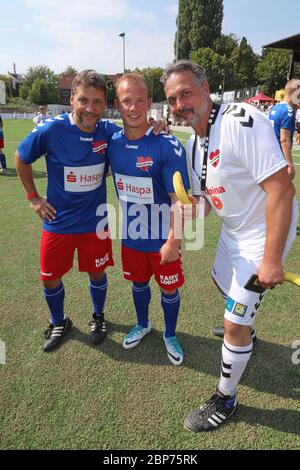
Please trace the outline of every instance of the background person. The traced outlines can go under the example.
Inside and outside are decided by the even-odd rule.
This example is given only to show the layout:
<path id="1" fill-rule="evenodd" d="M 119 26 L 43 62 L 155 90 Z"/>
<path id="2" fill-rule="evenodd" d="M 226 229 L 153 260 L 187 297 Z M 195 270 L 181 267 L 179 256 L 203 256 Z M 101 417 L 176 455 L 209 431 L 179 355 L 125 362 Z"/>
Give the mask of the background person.
<path id="1" fill-rule="evenodd" d="M 47 112 L 47 107 L 43 105 L 41 105 L 40 107 L 39 105 L 38 114 L 33 118 L 33 122 L 36 124 L 43 123 L 52 116 L 48 113 Z"/>
<path id="2" fill-rule="evenodd" d="M 295 114 L 300 105 L 300 80 L 296 79 L 291 79 L 286 83 L 285 90 L 284 101 L 276 104 L 270 112 L 269 117 L 274 127 L 275 134 L 288 165 L 288 172 L 292 180 L 295 175 L 295 171 L 292 154 L 293 138 L 295 127 Z"/>
<path id="3" fill-rule="evenodd" d="M 6 173 L 7 171 L 7 167 L 6 158 L 4 152 L 4 141 L 3 124 L 3 120 L 1 116 L 1 109 L 0 112 L 0 172 L 2 173 Z"/>
<path id="4" fill-rule="evenodd" d="M 168 104 L 173 115 L 185 125 L 192 126 L 195 132 L 187 144 L 193 195 L 205 198 L 207 206 L 212 207 L 223 220 L 212 276 L 226 303 L 224 324 L 225 334 L 222 349 L 220 380 L 215 394 L 200 408 L 190 413 L 183 423 L 188 430 L 196 432 L 214 430 L 232 416 L 237 407 L 237 388 L 251 355 L 253 346 L 250 330 L 266 289 L 283 282 L 283 262 L 296 235 L 297 215 L 297 206 L 294 187 L 287 172 L 287 163 L 282 154 L 269 121 L 262 113 L 246 103 L 220 106 L 212 103 L 206 73 L 200 65 L 184 59 L 167 67 L 163 77 Z M 258 277 L 259 285 L 247 282 L 255 273 Z"/>
<path id="5" fill-rule="evenodd" d="M 295 121 L 295 126 L 296 134 L 295 143 L 298 145 L 300 145 L 300 107 L 299 107 L 296 112 Z"/>

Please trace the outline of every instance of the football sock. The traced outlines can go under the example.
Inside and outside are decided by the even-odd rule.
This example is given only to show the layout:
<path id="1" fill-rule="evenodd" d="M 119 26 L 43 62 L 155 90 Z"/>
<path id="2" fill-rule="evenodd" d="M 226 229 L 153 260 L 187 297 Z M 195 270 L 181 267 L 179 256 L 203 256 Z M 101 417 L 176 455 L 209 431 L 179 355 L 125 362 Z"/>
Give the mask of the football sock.
<path id="1" fill-rule="evenodd" d="M 237 386 L 240 380 L 249 360 L 251 356 L 253 346 L 252 342 L 247 346 L 240 347 L 231 345 L 224 339 L 222 349 L 221 372 L 221 376 L 219 384 L 219 390 L 225 395 L 231 395 L 231 396 L 236 394 Z"/>
<path id="2" fill-rule="evenodd" d="M 94 309 L 94 313 L 97 315 L 101 315 L 103 311 L 105 301 L 107 292 L 108 283 L 106 273 L 103 278 L 100 281 L 90 280 L 90 293 L 92 300 Z"/>
<path id="3" fill-rule="evenodd" d="M 178 288 L 174 294 L 166 294 L 161 292 L 161 303 L 163 310 L 164 314 L 165 326 L 165 337 L 171 337 L 175 336 L 176 325 L 179 312 L 180 304 L 180 296 Z"/>
<path id="4" fill-rule="evenodd" d="M 0 153 L 0 164 L 3 170 L 4 168 L 4 171 L 7 167 L 6 162 L 6 158 L 4 153 Z"/>
<path id="5" fill-rule="evenodd" d="M 44 288 L 44 293 L 45 299 L 48 305 L 51 315 L 51 324 L 55 325 L 59 324 L 64 318 L 64 299 L 65 295 L 64 286 L 62 282 L 57 288 L 51 289 Z"/>
<path id="6" fill-rule="evenodd" d="M 148 282 L 141 283 L 133 282 L 132 285 L 132 293 L 135 307 L 137 316 L 137 323 L 144 328 L 148 327 L 148 322 L 149 306 L 151 298 L 151 291 Z"/>

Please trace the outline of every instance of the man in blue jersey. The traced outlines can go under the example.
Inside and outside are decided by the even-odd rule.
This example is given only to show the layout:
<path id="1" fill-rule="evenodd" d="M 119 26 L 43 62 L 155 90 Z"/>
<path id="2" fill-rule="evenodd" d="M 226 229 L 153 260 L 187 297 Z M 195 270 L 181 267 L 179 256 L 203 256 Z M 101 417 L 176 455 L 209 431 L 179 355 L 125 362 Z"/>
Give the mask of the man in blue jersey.
<path id="1" fill-rule="evenodd" d="M 183 362 L 183 351 L 176 337 L 176 325 L 180 304 L 179 287 L 184 283 L 180 253 L 180 237 L 175 237 L 174 216 L 170 206 L 177 201 L 173 187 L 172 178 L 175 171 L 180 171 L 183 177 L 186 189 L 189 185 L 185 152 L 176 138 L 164 134 L 154 135 L 153 130 L 147 119 L 147 113 L 151 106 L 147 86 L 143 77 L 136 73 L 123 74 L 116 85 L 117 108 L 123 119 L 124 129 L 113 135 L 108 148 L 108 160 L 113 174 L 116 191 L 123 213 L 122 258 L 124 277 L 132 282 L 132 293 L 138 322 L 123 340 L 123 348 L 128 349 L 135 348 L 152 329 L 148 314 L 151 295 L 149 284 L 150 279 L 153 274 L 161 290 L 161 304 L 163 309 L 165 322 L 164 342 L 169 360 L 177 366 Z"/>
<path id="2" fill-rule="evenodd" d="M 105 167 L 107 142 L 109 137 L 120 128 L 105 120 L 101 120 L 106 104 L 106 88 L 104 78 L 91 69 L 79 73 L 73 80 L 71 92 L 71 103 L 74 111 L 70 114 L 65 114 L 41 123 L 30 133 L 20 145 L 15 155 L 16 167 L 32 209 L 44 221 L 42 234 L 40 255 L 41 277 L 44 287 L 44 293 L 51 315 L 51 322 L 45 333 L 44 351 L 48 351 L 58 346 L 71 327 L 73 322 L 64 314 L 64 299 L 65 295 L 62 277 L 72 268 L 74 252 L 77 248 L 79 270 L 88 273 L 90 282 L 90 290 L 94 311 L 93 317 L 90 323 L 92 344 L 99 344 L 106 336 L 106 327 L 103 312 L 107 288 L 107 278 L 104 270 L 109 265 L 113 266 L 111 242 L 105 225 L 103 234 L 96 234 L 96 226 L 106 215 L 105 210 L 101 210 L 102 216 L 97 216 L 96 212 L 99 205 L 106 203 Z M 33 177 L 31 164 L 45 154 L 48 179 L 47 196 L 43 197 L 38 194 Z"/>
<path id="3" fill-rule="evenodd" d="M 290 79 L 286 85 L 285 90 L 285 96 L 283 101 L 274 106 L 270 112 L 269 117 L 274 127 L 276 136 L 288 165 L 288 173 L 291 179 L 295 177 L 295 172 L 292 155 L 293 137 L 295 126 L 295 114 L 300 105 L 300 80 L 294 79 Z"/>

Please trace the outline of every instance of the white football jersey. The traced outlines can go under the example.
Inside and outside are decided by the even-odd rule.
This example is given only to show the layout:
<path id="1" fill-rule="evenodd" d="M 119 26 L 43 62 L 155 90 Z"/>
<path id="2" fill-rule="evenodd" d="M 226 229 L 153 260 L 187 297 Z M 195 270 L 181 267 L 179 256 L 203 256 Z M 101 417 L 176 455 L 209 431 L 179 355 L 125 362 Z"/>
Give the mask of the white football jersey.
<path id="1" fill-rule="evenodd" d="M 266 195 L 258 184 L 287 165 L 276 138 L 270 121 L 258 110 L 252 106 L 245 103 L 238 103 L 229 105 L 222 105 L 215 120 L 211 125 L 208 143 L 208 152 L 205 196 L 217 213 L 224 221 L 224 229 L 233 235 L 237 232 L 254 230 L 263 234 L 265 230 L 265 217 Z M 187 144 L 188 161 L 193 195 L 202 195 L 200 180 L 202 171 L 204 148 L 198 137 L 193 168 L 192 155 L 195 135 L 192 135 Z"/>

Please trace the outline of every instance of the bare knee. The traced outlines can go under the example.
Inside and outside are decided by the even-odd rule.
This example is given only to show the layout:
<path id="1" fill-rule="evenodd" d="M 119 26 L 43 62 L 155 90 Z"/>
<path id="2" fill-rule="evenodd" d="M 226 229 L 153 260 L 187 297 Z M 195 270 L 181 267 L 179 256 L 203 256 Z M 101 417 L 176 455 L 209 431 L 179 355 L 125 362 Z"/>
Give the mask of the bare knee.
<path id="1" fill-rule="evenodd" d="M 56 278 L 58 279 L 50 280 L 46 280 L 42 281 L 43 283 L 44 288 L 49 289 L 54 289 L 58 287 L 61 283 L 61 278 Z"/>
<path id="2" fill-rule="evenodd" d="M 98 282 L 102 280 L 105 276 L 105 271 L 101 271 L 103 272 L 98 272 L 88 273 L 90 280 L 93 281 Z"/>
<path id="3" fill-rule="evenodd" d="M 161 293 L 168 295 L 174 295 L 176 293 L 177 289 L 169 290 L 165 289 L 161 287 L 160 288 Z"/>
<path id="4" fill-rule="evenodd" d="M 245 326 L 239 325 L 229 321 L 230 320 L 224 319 L 224 327 L 225 333 L 224 337 L 226 341 L 230 344 L 234 346 L 245 346 L 249 345 L 252 341 L 251 334 L 250 335 L 251 326 Z"/>

